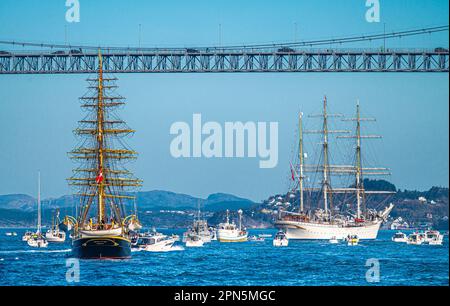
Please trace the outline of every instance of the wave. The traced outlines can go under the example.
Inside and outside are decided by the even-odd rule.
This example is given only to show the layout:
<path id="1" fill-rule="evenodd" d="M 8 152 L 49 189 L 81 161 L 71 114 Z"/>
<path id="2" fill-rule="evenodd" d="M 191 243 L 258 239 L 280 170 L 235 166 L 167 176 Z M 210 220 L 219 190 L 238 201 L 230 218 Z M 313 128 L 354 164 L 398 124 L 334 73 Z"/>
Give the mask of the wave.
<path id="1" fill-rule="evenodd" d="M 61 250 L 14 250 L 4 251 L 0 251 L 0 254 L 7 254 L 26 253 L 66 253 L 71 251 L 71 249 L 65 249 Z"/>
<path id="2" fill-rule="evenodd" d="M 163 252 L 182 251 L 184 251 L 185 250 L 183 246 L 172 246 L 171 248 L 163 250 L 157 250 L 159 251 L 153 250 L 148 250 L 136 249 L 132 249 L 132 252 L 154 252 L 158 253 Z"/>

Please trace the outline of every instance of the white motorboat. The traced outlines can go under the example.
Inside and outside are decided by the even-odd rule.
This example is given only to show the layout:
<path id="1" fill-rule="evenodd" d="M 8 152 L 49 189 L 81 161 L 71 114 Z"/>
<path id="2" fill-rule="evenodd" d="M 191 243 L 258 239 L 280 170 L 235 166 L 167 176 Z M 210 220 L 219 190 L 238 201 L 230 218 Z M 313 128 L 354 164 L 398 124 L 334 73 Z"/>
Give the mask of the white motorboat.
<path id="1" fill-rule="evenodd" d="M 265 238 L 254 235 L 253 235 L 249 237 L 248 236 L 248 241 L 260 242 L 264 242 L 265 240 Z"/>
<path id="2" fill-rule="evenodd" d="M 163 252 L 171 250 L 175 241 L 174 239 L 168 236 L 161 233 L 152 233 L 150 234 L 145 234 L 139 237 L 136 244 L 137 245 L 133 245 L 133 249 L 142 251 L 157 252 Z"/>
<path id="3" fill-rule="evenodd" d="M 12 233 L 10 232 L 6 232 L 6 236 L 12 236 Z"/>
<path id="4" fill-rule="evenodd" d="M 48 242 L 52 242 L 61 243 L 65 242 L 66 237 L 66 233 L 63 231 L 50 229 L 46 232 L 45 237 Z"/>
<path id="5" fill-rule="evenodd" d="M 394 242 L 406 243 L 408 240 L 408 239 L 407 235 L 401 232 L 396 232 L 398 233 L 394 234 L 392 238 L 390 239 Z"/>
<path id="6" fill-rule="evenodd" d="M 50 242 L 62 243 L 65 241 L 66 237 L 66 233 L 59 228 L 60 221 L 59 216 L 59 210 L 57 210 L 55 216 L 52 221 L 52 227 L 46 232 L 45 237 L 49 243 Z"/>
<path id="7" fill-rule="evenodd" d="M 48 246 L 48 242 L 44 236 L 40 234 L 38 235 L 34 234 L 36 235 L 31 236 L 27 241 L 27 244 L 32 247 L 42 248 L 46 248 Z"/>
<path id="8" fill-rule="evenodd" d="M 347 236 L 345 240 L 346 240 L 348 246 L 354 246 L 358 245 L 359 241 L 359 237 L 356 235 L 351 235 Z"/>
<path id="9" fill-rule="evenodd" d="M 210 226 L 211 240 L 212 241 L 217 241 L 217 232 L 215 228 L 211 227 Z"/>
<path id="10" fill-rule="evenodd" d="M 238 210 L 239 218 L 239 227 L 233 222 L 230 223 L 229 216 L 229 212 L 227 209 L 226 214 L 226 223 L 220 223 L 218 229 L 217 234 L 219 242 L 243 242 L 247 241 L 247 236 L 248 234 L 246 230 L 242 228 L 242 210 Z"/>
<path id="11" fill-rule="evenodd" d="M 27 241 L 32 237 L 33 233 L 34 232 L 28 231 L 26 231 L 24 235 L 22 237 L 22 241 L 26 242 Z"/>
<path id="12" fill-rule="evenodd" d="M 185 243 L 186 247 L 201 247 L 204 245 L 204 241 L 202 239 L 199 235 L 189 235 L 187 238 Z"/>
<path id="13" fill-rule="evenodd" d="M 258 237 L 263 238 L 271 238 L 272 236 L 272 234 L 259 234 Z"/>
<path id="14" fill-rule="evenodd" d="M 420 233 L 413 233 L 408 236 L 408 239 L 407 244 L 410 245 L 419 245 L 423 244 L 424 240 L 424 234 Z"/>
<path id="15" fill-rule="evenodd" d="M 439 231 L 435 230 L 429 230 L 425 232 L 424 237 L 424 242 L 430 245 L 442 245 L 443 243 L 443 236 Z"/>
<path id="16" fill-rule="evenodd" d="M 337 236 L 333 236 L 329 241 L 329 243 L 334 244 L 338 244 L 339 242 L 339 240 L 335 237 Z"/>
<path id="17" fill-rule="evenodd" d="M 264 242 L 265 240 L 265 238 L 253 235 L 249 237 L 248 236 L 248 241 L 259 242 Z"/>
<path id="18" fill-rule="evenodd" d="M 273 246 L 279 247 L 283 247 L 288 246 L 289 241 L 284 231 L 279 231 L 275 236 L 273 240 Z"/>

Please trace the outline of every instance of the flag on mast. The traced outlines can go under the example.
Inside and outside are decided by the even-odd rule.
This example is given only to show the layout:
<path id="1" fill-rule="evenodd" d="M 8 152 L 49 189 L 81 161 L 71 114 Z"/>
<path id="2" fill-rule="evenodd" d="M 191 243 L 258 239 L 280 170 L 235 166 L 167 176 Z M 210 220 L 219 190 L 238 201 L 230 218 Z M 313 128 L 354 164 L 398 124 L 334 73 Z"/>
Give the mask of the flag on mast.
<path id="1" fill-rule="evenodd" d="M 294 169 L 292 165 L 292 163 L 290 163 L 291 175 L 292 182 L 293 181 L 295 181 L 295 178 L 296 174 Z"/>
<path id="2" fill-rule="evenodd" d="M 99 184 L 103 181 L 103 174 L 101 169 L 100 169 L 97 177 L 96 178 L 96 183 Z"/>

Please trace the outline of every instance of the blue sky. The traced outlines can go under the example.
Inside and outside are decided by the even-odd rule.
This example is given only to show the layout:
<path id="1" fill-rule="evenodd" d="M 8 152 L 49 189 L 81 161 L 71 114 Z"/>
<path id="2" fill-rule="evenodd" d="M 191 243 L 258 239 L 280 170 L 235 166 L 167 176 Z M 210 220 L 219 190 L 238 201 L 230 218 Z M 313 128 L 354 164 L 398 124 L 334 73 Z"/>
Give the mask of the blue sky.
<path id="1" fill-rule="evenodd" d="M 128 166 L 145 182 L 142 190 L 162 189 L 202 196 L 217 192 L 229 192 L 258 201 L 271 194 L 286 191 L 291 149 L 295 144 L 296 114 L 301 108 L 305 113 L 318 112 L 323 95 L 328 95 L 331 109 L 347 114 L 353 114 L 355 101 L 359 97 L 364 112 L 377 118 L 376 130 L 385 137 L 375 148 L 380 163 L 392 169 L 391 181 L 401 188 L 426 189 L 434 185 L 448 186 L 448 113 L 448 74 L 328 74 L 152 74 L 118 75 L 121 94 L 129 101 L 121 115 L 137 133 L 127 142 L 140 153 L 139 159 Z M 142 29 L 141 46 L 177 46 L 218 45 L 220 23 L 222 30 L 222 45 L 231 44 L 292 41 L 295 35 L 298 40 L 382 32 L 384 23 L 388 31 L 448 24 L 448 1 L 381 1 L 381 23 L 367 23 L 364 17 L 366 9 L 364 0 L 330 1 L 119 1 L 80 1 L 81 23 L 66 23 L 64 0 L 40 1 L 2 0 L 0 4 L 0 38 L 38 42 L 63 42 L 102 45 L 137 46 L 139 39 L 139 23 Z M 74 166 L 65 154 L 78 143 L 71 132 L 82 115 L 77 98 L 85 93 L 86 75 L 44 75 L 1 76 L 0 82 L 0 194 L 15 193 L 36 194 L 36 170 L 41 170 L 43 197 L 57 196 L 71 192 L 65 180 Z M 202 113 L 204 121 L 279 121 L 279 162 L 277 168 L 259 169 L 257 159 L 173 159 L 168 148 L 173 136 L 169 134 L 169 127 L 175 121 L 192 121 L 192 113 Z M 448 47 L 448 32 L 411 38 L 388 40 L 387 47 Z M 347 47 L 380 47 L 380 42 L 373 41 Z"/>

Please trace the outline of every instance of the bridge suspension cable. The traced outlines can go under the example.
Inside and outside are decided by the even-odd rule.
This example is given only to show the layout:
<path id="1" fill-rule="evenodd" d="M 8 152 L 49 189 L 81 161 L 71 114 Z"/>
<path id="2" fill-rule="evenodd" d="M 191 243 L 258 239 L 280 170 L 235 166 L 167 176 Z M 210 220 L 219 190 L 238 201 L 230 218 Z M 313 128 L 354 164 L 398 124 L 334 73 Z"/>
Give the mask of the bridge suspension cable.
<path id="1" fill-rule="evenodd" d="M 382 40 L 414 36 L 449 31 L 449 25 L 438 26 L 406 30 L 402 31 L 396 31 L 389 33 L 383 33 L 335 38 L 309 40 L 297 42 L 272 43 L 241 45 L 218 46 L 186 47 L 154 47 L 152 48 L 144 47 L 105 46 L 62 44 L 27 42 L 23 41 L 0 40 L 0 44 L 27 47 L 36 47 L 58 49 L 73 49 L 96 50 L 101 49 L 111 51 L 163 51 L 206 50 L 210 51 L 219 50 L 223 51 L 264 49 L 283 48 L 290 48 L 307 47 L 320 46 L 334 44 L 343 44 L 367 41 Z"/>

